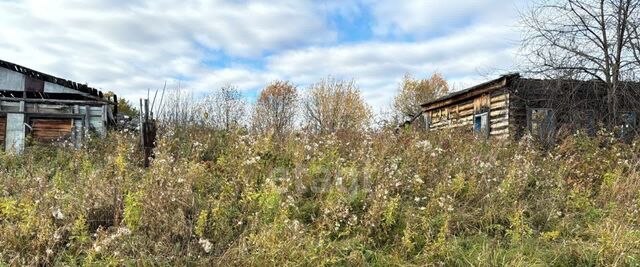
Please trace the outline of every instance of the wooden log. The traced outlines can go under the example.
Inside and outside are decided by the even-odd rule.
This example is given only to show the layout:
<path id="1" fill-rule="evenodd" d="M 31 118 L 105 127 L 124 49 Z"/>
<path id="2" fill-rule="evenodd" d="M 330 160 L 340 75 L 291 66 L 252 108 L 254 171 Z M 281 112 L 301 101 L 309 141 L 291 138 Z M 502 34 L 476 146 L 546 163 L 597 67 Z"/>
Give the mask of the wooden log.
<path id="1" fill-rule="evenodd" d="M 491 101 L 494 102 L 506 101 L 508 97 L 508 94 L 504 93 L 506 94 L 502 94 L 497 96 L 492 96 Z"/>
<path id="2" fill-rule="evenodd" d="M 495 109 L 499 109 L 506 108 L 506 101 L 499 101 L 501 102 L 496 102 L 491 104 L 490 108 L 493 110 Z"/>

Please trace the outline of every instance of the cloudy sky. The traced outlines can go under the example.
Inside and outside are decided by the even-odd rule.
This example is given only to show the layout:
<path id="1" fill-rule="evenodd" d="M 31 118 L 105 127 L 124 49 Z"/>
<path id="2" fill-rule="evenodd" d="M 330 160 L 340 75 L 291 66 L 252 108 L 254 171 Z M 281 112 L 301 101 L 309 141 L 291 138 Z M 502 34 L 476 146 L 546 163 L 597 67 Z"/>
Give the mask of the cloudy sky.
<path id="1" fill-rule="evenodd" d="M 165 0 L 0 0 L 0 58 L 47 73 L 80 82 L 133 99 L 146 95 L 147 89 L 158 89 L 166 80 L 170 88 L 180 86 L 200 95 L 226 84 L 232 84 L 240 88 L 249 101 L 269 82 L 276 79 L 290 80 L 302 88 L 329 75 L 339 78 L 356 80 L 369 104 L 380 111 L 389 105 L 403 75 L 409 73 L 418 77 L 426 77 L 438 71 L 457 89 L 515 70 L 518 60 L 518 11 L 523 9 L 523 0 L 266 0 L 185 0 L 181 1 Z"/>

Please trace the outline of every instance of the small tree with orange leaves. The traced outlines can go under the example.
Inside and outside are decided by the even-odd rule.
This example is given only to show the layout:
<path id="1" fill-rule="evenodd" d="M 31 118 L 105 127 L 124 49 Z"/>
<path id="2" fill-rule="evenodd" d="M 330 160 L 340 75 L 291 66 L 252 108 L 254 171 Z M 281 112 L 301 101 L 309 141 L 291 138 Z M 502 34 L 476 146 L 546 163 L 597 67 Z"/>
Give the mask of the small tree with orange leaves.
<path id="1" fill-rule="evenodd" d="M 294 85 L 287 81 L 274 81 L 261 92 L 255 106 L 252 122 L 253 129 L 259 134 L 266 134 L 273 133 L 274 137 L 280 140 L 286 137 L 293 131 L 297 109 L 298 96 L 297 89 Z"/>

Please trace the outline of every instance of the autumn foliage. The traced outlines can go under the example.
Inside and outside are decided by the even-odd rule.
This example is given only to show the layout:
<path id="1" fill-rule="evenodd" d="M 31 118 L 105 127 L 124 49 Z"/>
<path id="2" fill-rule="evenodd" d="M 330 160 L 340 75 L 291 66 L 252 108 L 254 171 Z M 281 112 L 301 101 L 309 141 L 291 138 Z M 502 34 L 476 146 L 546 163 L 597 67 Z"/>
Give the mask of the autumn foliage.
<path id="1" fill-rule="evenodd" d="M 297 89 L 292 83 L 284 81 L 275 81 L 266 87 L 260 94 L 256 102 L 252 119 L 252 127 L 256 133 L 264 135 L 269 134 L 275 135 L 276 139 L 281 140 L 287 137 L 295 128 L 295 123 L 298 107 L 298 94 Z"/>

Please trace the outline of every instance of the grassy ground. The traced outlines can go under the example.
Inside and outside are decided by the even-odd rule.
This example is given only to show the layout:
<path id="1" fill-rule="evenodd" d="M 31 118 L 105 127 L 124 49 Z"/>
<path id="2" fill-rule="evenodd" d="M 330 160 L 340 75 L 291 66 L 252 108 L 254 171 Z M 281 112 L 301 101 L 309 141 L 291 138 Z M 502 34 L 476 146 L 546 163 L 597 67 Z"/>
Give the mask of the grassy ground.
<path id="1" fill-rule="evenodd" d="M 155 160 L 149 169 L 141 169 L 136 137 L 113 133 L 107 141 L 95 141 L 82 150 L 33 146 L 21 157 L 0 154 L 0 265 L 130 265 L 224 265 L 283 266 L 350 265 L 545 266 L 631 266 L 640 264 L 640 144 L 621 144 L 605 134 L 596 138 L 574 137 L 543 153 L 530 142 L 487 142 L 473 137 L 448 133 L 437 136 L 414 133 L 393 134 L 381 133 L 316 136 L 300 135 L 278 145 L 267 137 L 258 137 L 236 133 L 216 133 L 203 129 L 183 129 L 170 132 L 160 138 Z"/>

